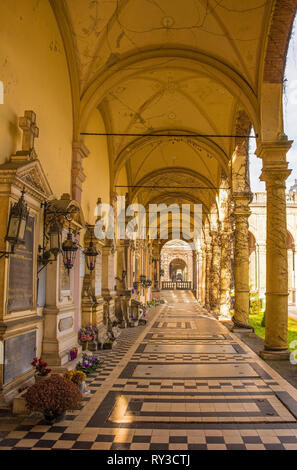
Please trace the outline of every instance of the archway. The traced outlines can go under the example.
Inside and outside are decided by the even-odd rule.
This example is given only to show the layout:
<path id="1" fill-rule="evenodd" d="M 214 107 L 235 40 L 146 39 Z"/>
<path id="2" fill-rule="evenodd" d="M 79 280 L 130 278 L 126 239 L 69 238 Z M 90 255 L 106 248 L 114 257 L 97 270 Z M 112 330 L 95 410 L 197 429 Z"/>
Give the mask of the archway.
<path id="1" fill-rule="evenodd" d="M 189 286 L 192 288 L 195 283 L 193 276 L 194 271 L 193 266 L 193 251 L 190 245 L 186 242 L 182 240 L 171 240 L 165 243 L 161 251 L 161 265 L 163 272 L 162 282 L 170 282 L 182 281 L 190 283 Z"/>
<path id="2" fill-rule="evenodd" d="M 188 268 L 186 263 L 183 259 L 177 258 L 176 258 L 170 262 L 169 269 L 169 273 L 170 277 L 173 282 L 183 281 L 187 281 Z"/>

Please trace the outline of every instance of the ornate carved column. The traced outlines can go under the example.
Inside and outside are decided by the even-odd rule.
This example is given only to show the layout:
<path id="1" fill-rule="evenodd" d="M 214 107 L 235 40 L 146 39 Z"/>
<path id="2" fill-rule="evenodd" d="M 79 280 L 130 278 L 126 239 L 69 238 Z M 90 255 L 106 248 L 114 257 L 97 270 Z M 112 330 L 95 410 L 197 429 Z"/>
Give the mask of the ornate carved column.
<path id="1" fill-rule="evenodd" d="M 111 330 L 112 322 L 116 320 L 114 310 L 115 310 L 114 303 L 115 292 L 114 289 L 115 280 L 114 267 L 114 255 L 115 251 L 114 244 L 113 240 L 106 240 L 105 245 L 102 249 L 102 296 L 104 300 L 104 321 L 105 325 L 110 332 Z"/>
<path id="2" fill-rule="evenodd" d="M 220 278 L 221 256 L 221 242 L 220 235 L 219 231 L 212 230 L 210 233 L 211 237 L 212 260 L 210 270 L 210 296 L 209 300 L 210 306 L 211 311 L 215 314 L 219 314 L 220 298 Z"/>
<path id="3" fill-rule="evenodd" d="M 263 158 L 263 168 L 261 180 L 266 182 L 267 200 L 267 228 L 266 278 L 266 319 L 265 342 L 264 350 L 260 353 L 263 358 L 275 360 L 286 359 L 289 357 L 287 332 L 288 328 L 288 277 L 287 244 L 286 203 L 285 187 L 286 180 L 291 172 L 286 161 L 286 154 L 292 143 L 288 141 L 278 141 L 280 142 L 262 144 L 258 150 L 257 155 Z"/>
<path id="4" fill-rule="evenodd" d="M 232 319 L 235 327 L 246 329 L 253 329 L 249 324 L 249 255 L 248 232 L 248 219 L 251 213 L 249 206 L 251 197 L 251 193 L 247 192 L 235 193 L 233 196 L 235 206 L 233 215 L 235 220 L 234 275 L 235 299 L 235 308 L 234 315 Z"/>
<path id="5" fill-rule="evenodd" d="M 193 251 L 193 283 L 192 288 L 194 292 L 195 297 L 198 298 L 198 286 L 197 282 L 198 274 L 198 267 L 197 256 L 197 252 L 195 251 Z"/>
<path id="6" fill-rule="evenodd" d="M 210 271 L 212 260 L 212 252 L 211 245 L 208 241 L 205 244 L 205 302 L 204 306 L 208 311 L 210 308 L 210 285 L 211 287 L 210 280 Z"/>
<path id="7" fill-rule="evenodd" d="M 128 240 L 119 240 L 117 247 L 117 274 L 116 279 L 117 295 L 115 299 L 115 313 L 118 321 L 121 327 L 125 327 L 128 323 L 128 314 L 129 300 L 131 296 L 129 290 L 128 292 L 126 284 L 127 280 L 126 278 L 127 274 L 127 253 L 129 242 Z"/>
<path id="8" fill-rule="evenodd" d="M 83 142 L 73 142 L 72 147 L 72 158 L 71 181 L 71 186 L 72 198 L 80 204 L 82 197 L 82 189 L 83 183 L 86 178 L 85 174 L 83 170 L 83 159 L 88 157 L 89 153 L 88 149 Z M 80 258 L 78 255 L 75 260 L 74 269 L 74 293 L 75 315 L 75 329 L 78 330 L 80 326 L 81 297 L 80 292 L 81 292 L 80 275 Z M 78 241 L 80 241 L 80 235 L 78 235 Z"/>
<path id="9" fill-rule="evenodd" d="M 199 254 L 199 301 L 203 306 L 205 303 L 205 258 L 206 260 L 205 246 L 202 246 L 201 251 Z"/>
<path id="10" fill-rule="evenodd" d="M 103 241 L 96 239 L 93 226 L 89 228 L 84 237 L 84 246 L 86 247 L 90 242 L 92 232 L 92 241 L 98 253 L 95 270 L 90 272 L 85 262 L 85 274 L 83 279 L 81 307 L 82 317 L 82 326 L 85 327 L 90 323 L 94 324 L 97 323 L 99 329 L 103 328 L 103 300 L 101 294 L 102 267 L 101 263 L 102 257 L 101 248 L 103 245 Z"/>
<path id="11" fill-rule="evenodd" d="M 232 277 L 231 264 L 231 260 L 232 246 L 231 231 L 223 230 L 221 234 L 221 262 L 220 285 L 220 319 L 231 319 L 231 313 L 230 315 L 231 305 L 231 285 Z"/>

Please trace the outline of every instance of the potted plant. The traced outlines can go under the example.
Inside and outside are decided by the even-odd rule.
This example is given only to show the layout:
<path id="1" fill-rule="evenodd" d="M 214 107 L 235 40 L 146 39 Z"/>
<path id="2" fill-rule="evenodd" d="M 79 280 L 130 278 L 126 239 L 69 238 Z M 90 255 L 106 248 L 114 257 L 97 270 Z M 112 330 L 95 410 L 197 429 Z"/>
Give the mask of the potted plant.
<path id="1" fill-rule="evenodd" d="M 54 375 L 45 380 L 37 383 L 29 388 L 25 395 L 26 403 L 28 410 L 43 413 L 46 423 L 51 425 L 54 423 L 63 419 L 67 410 L 79 409 L 82 395 L 78 387 L 70 380 L 64 377 L 58 375 Z"/>
<path id="2" fill-rule="evenodd" d="M 78 336 L 78 340 L 81 346 L 82 346 L 82 350 L 84 351 L 88 349 L 88 344 L 89 342 L 94 340 L 94 336 L 93 332 L 91 328 L 87 327 L 88 328 L 81 328 L 79 331 Z"/>
<path id="3" fill-rule="evenodd" d="M 52 369 L 47 368 L 47 363 L 42 360 L 42 358 L 39 358 L 39 360 L 36 356 L 33 360 L 33 362 L 31 363 L 34 368 L 35 366 L 35 375 L 34 373 L 36 383 L 41 380 L 42 380 L 48 376 L 50 374 L 51 370 Z"/>
<path id="4" fill-rule="evenodd" d="M 110 339 L 109 339 L 103 344 L 103 348 L 104 350 L 108 350 L 112 349 L 112 347 L 113 341 Z"/>
<path id="5" fill-rule="evenodd" d="M 86 377 L 87 377 L 85 373 L 79 370 L 72 369 L 72 370 L 67 371 L 64 376 L 66 378 L 71 381 L 78 386 L 78 387 L 82 394 L 85 388 L 85 383 Z"/>
<path id="6" fill-rule="evenodd" d="M 83 354 L 82 361 L 77 364 L 75 369 L 84 373 L 88 376 L 94 372 L 101 366 L 102 362 L 95 356 L 90 356 L 86 354 Z"/>

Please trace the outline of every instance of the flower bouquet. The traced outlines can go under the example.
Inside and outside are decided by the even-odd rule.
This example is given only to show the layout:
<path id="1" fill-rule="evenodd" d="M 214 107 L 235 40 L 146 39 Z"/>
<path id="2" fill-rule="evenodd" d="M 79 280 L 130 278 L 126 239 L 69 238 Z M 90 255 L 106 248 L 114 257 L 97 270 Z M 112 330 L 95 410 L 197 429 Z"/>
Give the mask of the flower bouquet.
<path id="1" fill-rule="evenodd" d="M 64 376 L 66 378 L 69 380 L 70 380 L 77 385 L 81 384 L 82 383 L 86 380 L 86 375 L 84 372 L 77 370 L 73 369 L 68 371 L 67 371 Z"/>
<path id="2" fill-rule="evenodd" d="M 47 363 L 42 360 L 42 358 L 39 358 L 35 357 L 32 362 L 31 364 L 34 368 L 35 366 L 35 381 L 38 382 L 38 381 L 43 379 L 48 376 L 51 371 L 51 369 L 47 368 Z"/>
<path id="3" fill-rule="evenodd" d="M 85 350 L 86 350 L 88 346 L 88 342 L 93 341 L 94 341 L 95 338 L 93 330 L 89 326 L 86 328 L 82 328 L 79 330 L 78 337 L 79 344 L 82 345 L 82 349 Z"/>
<path id="4" fill-rule="evenodd" d="M 82 397 L 82 395 L 77 386 L 70 380 L 64 377 L 58 375 L 54 375 L 45 380 L 35 384 L 29 388 L 25 395 L 26 404 L 29 411 L 35 411 L 43 413 L 45 420 L 48 424 L 52 424 L 57 421 L 60 421 L 65 416 L 65 411 L 79 409 L 80 404 Z"/>
<path id="5" fill-rule="evenodd" d="M 84 372 L 83 373 L 87 376 L 91 374 L 97 370 L 102 364 L 102 360 L 101 362 L 96 356 L 90 356 L 86 354 L 83 354 L 82 361 L 77 364 L 76 369 L 78 371 Z"/>

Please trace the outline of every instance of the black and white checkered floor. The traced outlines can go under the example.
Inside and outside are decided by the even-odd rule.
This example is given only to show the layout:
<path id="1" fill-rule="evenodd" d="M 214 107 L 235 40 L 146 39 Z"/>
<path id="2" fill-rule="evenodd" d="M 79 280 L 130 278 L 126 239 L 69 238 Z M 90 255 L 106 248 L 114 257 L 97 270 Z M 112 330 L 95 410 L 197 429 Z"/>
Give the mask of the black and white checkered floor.
<path id="1" fill-rule="evenodd" d="M 96 353 L 105 360 L 105 367 L 87 381 L 92 394 L 84 398 L 81 410 L 67 413 L 65 421 L 52 426 L 45 425 L 40 417 L 28 417 L 20 424 L 0 423 L 0 449 L 33 449 L 160 450 L 236 450 L 247 449 L 272 450 L 297 449 L 297 391 L 268 366 L 245 345 L 234 336 L 220 323 L 204 311 L 187 292 L 164 293 L 167 303 L 151 310 L 147 326 L 124 330 L 113 350 Z"/>

